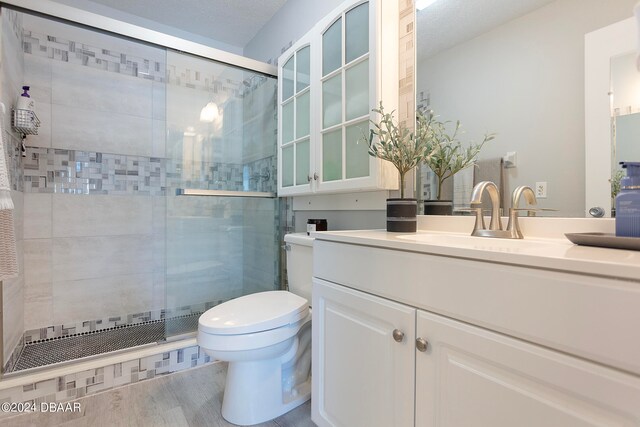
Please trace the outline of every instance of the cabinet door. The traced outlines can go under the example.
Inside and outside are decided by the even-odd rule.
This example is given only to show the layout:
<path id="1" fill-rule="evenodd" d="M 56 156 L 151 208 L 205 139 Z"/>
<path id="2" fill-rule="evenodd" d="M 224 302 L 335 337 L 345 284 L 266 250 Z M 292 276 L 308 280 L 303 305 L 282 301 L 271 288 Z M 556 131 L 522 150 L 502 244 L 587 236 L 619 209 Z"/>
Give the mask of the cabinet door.
<path id="1" fill-rule="evenodd" d="M 613 426 L 637 426 L 640 422 L 640 378 L 593 363 L 509 337 L 430 313 L 417 310 L 417 335 L 428 342 L 427 351 L 416 351 L 416 426 L 532 427 Z M 598 345 L 596 336 L 592 345 Z"/>
<path id="2" fill-rule="evenodd" d="M 279 157 L 278 195 L 289 195 L 310 193 L 312 189 L 313 174 L 312 167 L 314 153 L 312 149 L 314 142 L 312 116 L 312 98 L 315 94 L 311 86 L 312 52 L 310 36 L 306 36 L 280 58 L 278 99 L 279 123 L 278 141 Z"/>
<path id="3" fill-rule="evenodd" d="M 377 0 L 348 0 L 324 18 L 279 58 L 278 121 L 279 161 L 278 194 L 282 196 L 318 193 L 331 193 L 398 188 L 398 175 L 391 163 L 368 156 L 369 118 L 380 119 L 370 111 L 383 100 L 386 111 L 397 110 L 398 96 L 398 2 Z"/>
<path id="4" fill-rule="evenodd" d="M 381 162 L 368 154 L 369 118 L 377 118 L 370 110 L 378 105 L 379 100 L 383 100 L 387 109 L 391 112 L 397 103 L 397 93 L 382 99 L 378 83 L 382 74 L 377 66 L 380 45 L 378 37 L 383 28 L 377 24 L 382 16 L 382 2 L 372 1 L 354 1 L 327 17 L 319 23 L 320 78 L 318 92 L 320 98 L 319 137 L 316 150 L 318 182 L 317 192 L 333 192 L 351 189 L 378 188 L 394 188 L 395 181 L 382 182 L 380 175 Z M 397 68 L 397 56 L 394 65 L 386 64 Z M 394 16 L 391 10 L 386 17 Z"/>
<path id="5" fill-rule="evenodd" d="M 415 318 L 415 309 L 377 297 L 314 278 L 313 288 L 312 401 L 312 419 L 319 426 L 366 427 L 393 427 L 413 426 L 415 352 L 414 348 Z M 400 332 L 405 336 L 400 339 Z"/>

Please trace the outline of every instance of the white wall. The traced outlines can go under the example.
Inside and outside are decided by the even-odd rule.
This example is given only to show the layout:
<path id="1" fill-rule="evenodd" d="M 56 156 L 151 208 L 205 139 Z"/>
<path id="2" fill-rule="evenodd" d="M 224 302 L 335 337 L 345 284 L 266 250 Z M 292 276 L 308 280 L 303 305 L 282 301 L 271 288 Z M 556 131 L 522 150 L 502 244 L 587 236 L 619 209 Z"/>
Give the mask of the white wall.
<path id="1" fill-rule="evenodd" d="M 261 61 L 274 63 L 285 50 L 312 28 L 314 24 L 342 3 L 345 0 L 288 0 L 281 8 L 244 48 L 244 56 Z"/>
<path id="2" fill-rule="evenodd" d="M 518 151 L 518 168 L 507 170 L 510 188 L 520 185 L 533 185 L 538 181 L 548 181 L 548 198 L 539 202 L 541 206 L 559 209 L 562 216 L 584 216 L 584 188 L 584 34 L 631 16 L 635 0 L 602 1 L 598 0 L 559 0 L 468 41 L 418 63 L 417 92 L 430 92 L 432 109 L 445 120 L 461 120 L 466 130 L 465 139 L 478 141 L 485 132 L 497 132 L 496 140 L 486 145 L 480 158 L 494 158 L 503 156 L 507 151 Z"/>
<path id="3" fill-rule="evenodd" d="M 236 54 L 242 55 L 242 47 L 233 45 L 178 29 L 170 26 L 146 19 L 99 4 L 86 0 L 51 0 L 55 2 L 80 9 L 125 22 L 142 27 L 158 31 L 170 35 L 195 42 Z M 176 4 L 176 13 L 179 13 L 179 1 Z"/>
<path id="4" fill-rule="evenodd" d="M 623 115 L 633 113 L 640 111 L 640 73 L 636 66 L 636 62 L 637 52 L 634 51 L 627 54 L 611 59 L 611 87 L 613 94 L 613 100 L 612 109 L 614 115 Z"/>
<path id="5" fill-rule="evenodd" d="M 15 102 L 16 98 L 21 92 L 20 88 L 23 84 L 24 74 L 24 64 L 21 53 L 22 27 L 22 17 L 15 12 L 3 10 L 0 18 L 2 49 L 0 60 L 0 100 L 5 106 L 8 114 L 0 115 L 1 127 L 6 133 L 2 135 L 4 144 L 0 144 L 0 149 L 5 149 L 5 156 L 12 185 L 21 181 L 18 171 L 19 165 L 19 159 L 16 149 L 20 140 L 19 135 L 11 129 L 10 111 Z M 23 320 L 24 306 L 23 302 L 25 293 L 24 286 L 25 269 L 23 260 L 24 248 L 23 232 L 24 204 L 23 192 L 20 186 L 16 185 L 11 194 L 14 205 L 13 213 L 19 271 L 19 275 L 14 278 L 4 280 L 0 289 L 2 293 L 2 311 L 3 320 L 0 324 L 3 329 L 0 333 L 1 345 L 3 352 L 0 356 L 0 365 L 5 366 L 15 349 L 19 350 L 24 324 Z"/>

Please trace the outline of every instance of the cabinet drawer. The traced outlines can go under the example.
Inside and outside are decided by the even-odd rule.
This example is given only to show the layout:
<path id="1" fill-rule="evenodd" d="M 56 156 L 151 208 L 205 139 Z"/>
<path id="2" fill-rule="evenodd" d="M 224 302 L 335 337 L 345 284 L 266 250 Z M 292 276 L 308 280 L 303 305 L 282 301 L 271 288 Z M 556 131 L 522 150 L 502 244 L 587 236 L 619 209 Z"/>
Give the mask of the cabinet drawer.
<path id="1" fill-rule="evenodd" d="M 635 373 L 640 373 L 640 283 L 464 259 L 316 240 L 314 246 L 314 276 L 323 279 L 467 322 Z"/>

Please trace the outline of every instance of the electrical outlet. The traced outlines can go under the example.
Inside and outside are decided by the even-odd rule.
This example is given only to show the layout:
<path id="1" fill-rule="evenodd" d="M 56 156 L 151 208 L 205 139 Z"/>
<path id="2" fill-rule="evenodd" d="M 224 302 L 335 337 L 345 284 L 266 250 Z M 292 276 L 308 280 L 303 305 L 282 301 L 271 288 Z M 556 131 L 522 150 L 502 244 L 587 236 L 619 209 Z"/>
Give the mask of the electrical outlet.
<path id="1" fill-rule="evenodd" d="M 547 182 L 536 182 L 535 185 L 535 192 L 536 198 L 540 199 L 548 197 L 547 196 Z"/>

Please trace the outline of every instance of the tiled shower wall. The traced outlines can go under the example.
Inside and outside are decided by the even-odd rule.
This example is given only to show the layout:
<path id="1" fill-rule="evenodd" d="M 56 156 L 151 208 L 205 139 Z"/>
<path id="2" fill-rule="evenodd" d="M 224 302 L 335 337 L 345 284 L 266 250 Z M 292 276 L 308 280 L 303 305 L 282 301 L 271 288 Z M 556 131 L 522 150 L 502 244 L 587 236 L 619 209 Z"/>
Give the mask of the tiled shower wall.
<path id="1" fill-rule="evenodd" d="M 164 309 L 164 228 L 165 202 L 160 166 L 164 153 L 166 55 L 164 50 L 33 16 L 24 13 L 24 43 L 25 83 L 30 85 L 41 125 L 38 136 L 27 137 L 28 148 L 24 166 L 25 178 L 25 274 L 24 329 L 28 331 L 58 325 L 69 328 L 90 320 Z"/>
<path id="2" fill-rule="evenodd" d="M 15 12 L 2 9 L 0 23 L 1 27 L 2 49 L 0 60 L 0 101 L 5 107 L 5 112 L 0 111 L 1 135 L 12 187 L 11 195 L 15 208 L 13 212 L 19 268 L 18 278 L 8 279 L 2 283 L 3 315 L 2 347 L 3 351 L 3 360 L 8 363 L 14 363 L 13 354 L 18 354 L 23 344 L 22 335 L 24 328 L 23 318 L 24 314 L 24 292 L 25 272 L 23 260 L 23 205 L 22 158 L 19 151 L 20 140 L 18 135 L 12 131 L 10 124 L 11 107 L 19 93 L 24 73 L 24 66 L 21 53 L 22 33 L 22 15 Z"/>
<path id="3" fill-rule="evenodd" d="M 3 54 L 12 60 L 3 62 L 3 102 L 10 108 L 22 84 L 29 84 L 42 125 L 38 135 L 27 136 L 27 157 L 14 162 L 16 190 L 24 190 L 24 227 L 19 210 L 19 250 L 24 246 L 24 273 L 15 284 L 5 283 L 5 354 L 5 362 L 24 333 L 29 340 L 49 338 L 202 309 L 246 292 L 275 286 L 274 261 L 253 268 L 249 285 L 244 284 L 244 267 L 262 251 L 251 234 L 257 234 L 274 248 L 277 244 L 277 202 L 271 198 L 259 206 L 241 199 L 175 197 L 177 187 L 261 191 L 275 191 L 275 120 L 264 117 L 265 108 L 275 107 L 275 83 L 264 84 L 267 78 L 236 70 L 207 70 L 226 66 L 199 59 L 205 66 L 193 66 L 193 58 L 183 54 L 30 15 L 8 11 L 5 15 L 21 21 L 21 26 L 3 25 L 3 46 Z M 189 108 L 198 110 L 212 98 L 224 106 L 224 121 L 206 125 L 184 115 Z M 187 158 L 187 146 L 205 149 L 205 158 Z"/>

